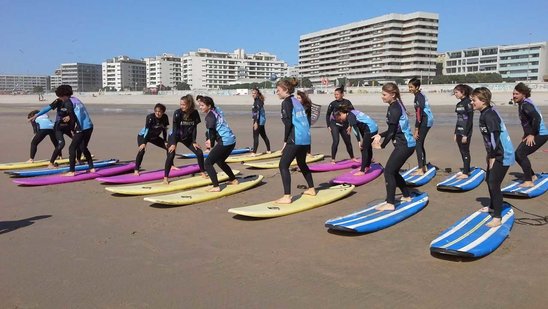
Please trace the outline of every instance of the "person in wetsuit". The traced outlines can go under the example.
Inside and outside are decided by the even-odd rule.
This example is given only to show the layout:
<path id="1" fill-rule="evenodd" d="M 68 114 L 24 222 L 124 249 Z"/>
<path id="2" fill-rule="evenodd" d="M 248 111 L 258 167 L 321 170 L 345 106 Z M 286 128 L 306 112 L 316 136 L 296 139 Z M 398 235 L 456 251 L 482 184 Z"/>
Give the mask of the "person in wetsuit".
<path id="1" fill-rule="evenodd" d="M 422 93 L 420 88 L 421 84 L 420 79 L 416 78 L 412 78 L 408 83 L 408 91 L 414 94 L 414 106 L 416 115 L 415 128 L 413 136 L 416 141 L 416 151 L 418 163 L 418 169 L 412 175 L 423 175 L 427 170 L 427 164 L 425 148 L 424 146 L 426 137 L 428 132 L 432 126 L 434 118 L 428 101 L 424 94 Z"/>
<path id="2" fill-rule="evenodd" d="M 148 114 L 145 121 L 145 126 L 142 128 L 137 137 L 138 151 L 135 162 L 134 174 L 138 176 L 141 165 L 146 149 L 146 147 L 149 142 L 165 150 L 167 155 L 167 129 L 169 125 L 169 121 L 168 117 L 165 113 L 166 109 L 165 104 L 157 103 L 154 108 L 154 113 Z"/>
<path id="3" fill-rule="evenodd" d="M 334 94 L 335 100 L 330 103 L 327 110 L 326 117 L 326 125 L 330 132 L 332 137 L 331 156 L 331 162 L 335 164 L 336 158 L 336 154 L 338 149 L 339 139 L 339 134 L 346 146 L 346 149 L 350 157 L 350 159 L 355 160 L 350 136 L 347 131 L 348 123 L 338 123 L 335 119 L 333 114 L 338 107 L 343 103 L 353 108 L 352 103 L 348 100 L 344 98 L 344 87 L 342 86 L 335 89 Z"/>
<path id="4" fill-rule="evenodd" d="M 88 148 L 88 145 L 93 132 L 93 124 L 85 106 L 80 100 L 72 95 L 73 93 L 72 88 L 66 88 L 65 92 L 73 106 L 73 110 L 75 118 L 73 130 L 72 129 L 73 135 L 71 143 L 69 146 L 69 164 L 70 168 L 68 173 L 64 174 L 64 176 L 74 176 L 75 172 L 76 158 L 80 158 L 79 151 L 83 154 L 88 164 L 90 172 L 95 172 L 92 156 Z"/>
<path id="5" fill-rule="evenodd" d="M 468 178 L 470 172 L 470 164 L 471 160 L 470 149 L 470 145 L 473 129 L 473 122 L 474 110 L 470 99 L 470 95 L 473 90 L 469 85 L 459 84 L 453 90 L 455 97 L 460 100 L 456 105 L 455 110 L 457 116 L 457 120 L 454 133 L 454 140 L 457 144 L 463 161 L 463 167 L 462 172 L 457 173 L 456 179 L 463 179 Z"/>
<path id="6" fill-rule="evenodd" d="M 311 126 L 312 110 L 312 101 L 304 91 L 298 90 L 297 93 L 296 97 L 303 106 L 304 107 L 307 118 L 310 127 Z M 311 152 L 311 145 L 308 145 L 308 148 L 307 153 L 310 157 L 312 155 Z"/>
<path id="7" fill-rule="evenodd" d="M 265 126 L 266 122 L 266 115 L 264 107 L 265 98 L 258 88 L 254 88 L 252 91 L 252 96 L 254 100 L 252 109 L 253 129 L 253 147 L 252 151 L 251 156 L 256 156 L 259 143 L 259 134 L 264 141 L 267 149 L 266 153 L 271 153 L 270 142 L 266 134 Z"/>
<path id="8" fill-rule="evenodd" d="M 37 147 L 42 141 L 48 135 L 55 149 L 58 143 L 56 137 L 55 138 L 54 123 L 49 118 L 47 114 L 45 114 L 35 118 L 31 123 L 34 132 L 34 136 L 31 142 L 30 151 L 30 159 L 26 163 L 33 163 L 37 151 Z M 38 110 L 33 110 L 28 114 L 27 119 L 30 119 L 40 111 Z M 62 154 L 59 155 L 62 156 Z"/>

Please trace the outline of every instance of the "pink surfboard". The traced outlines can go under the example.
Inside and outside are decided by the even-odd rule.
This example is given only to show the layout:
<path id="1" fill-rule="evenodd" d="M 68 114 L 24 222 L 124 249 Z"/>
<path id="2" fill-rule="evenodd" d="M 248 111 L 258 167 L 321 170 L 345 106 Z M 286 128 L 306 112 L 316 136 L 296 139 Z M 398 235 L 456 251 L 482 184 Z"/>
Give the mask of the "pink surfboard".
<path id="1" fill-rule="evenodd" d="M 361 159 L 358 163 L 350 159 L 346 159 L 348 160 L 343 160 L 335 162 L 336 163 L 327 162 L 317 163 L 308 165 L 310 170 L 313 172 L 322 172 L 333 171 L 352 168 L 359 168 L 361 164 Z"/>
<path id="2" fill-rule="evenodd" d="M 125 174 L 108 177 L 100 177 L 96 178 L 97 181 L 105 183 L 118 184 L 125 184 L 145 182 L 159 180 L 163 179 L 164 175 L 164 170 L 158 170 L 143 172 L 138 176 L 137 176 L 132 173 Z M 171 170 L 168 177 L 177 177 L 199 172 L 200 170 L 198 164 L 192 164 L 188 165 L 179 166 L 177 170 Z"/>
<path id="3" fill-rule="evenodd" d="M 13 180 L 14 183 L 22 185 L 31 186 L 37 186 L 58 184 L 82 181 L 87 180 L 94 179 L 98 177 L 110 176 L 128 172 L 128 171 L 132 171 L 135 167 L 135 163 L 134 162 L 130 163 L 106 168 L 97 168 L 95 173 L 85 171 L 77 172 L 76 171 L 75 176 L 69 176 L 55 175 L 39 177 L 25 178 L 17 179 Z"/>
<path id="4" fill-rule="evenodd" d="M 351 184 L 357 186 L 363 185 L 375 179 L 382 174 L 383 168 L 380 164 L 376 163 L 372 163 L 370 167 L 372 167 L 363 175 L 357 176 L 353 175 L 359 171 L 359 168 L 343 174 L 331 180 L 332 183 L 341 184 Z"/>

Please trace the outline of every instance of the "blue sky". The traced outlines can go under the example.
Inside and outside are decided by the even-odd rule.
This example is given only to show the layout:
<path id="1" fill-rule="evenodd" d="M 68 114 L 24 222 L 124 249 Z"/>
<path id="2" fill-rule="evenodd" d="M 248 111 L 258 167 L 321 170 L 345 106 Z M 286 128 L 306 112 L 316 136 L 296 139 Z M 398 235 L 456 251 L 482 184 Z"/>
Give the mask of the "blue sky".
<path id="1" fill-rule="evenodd" d="M 98 63 L 115 56 L 122 55 L 138 58 L 158 55 L 165 52 L 179 55 L 201 47 L 219 51 L 232 51 L 237 48 L 243 48 L 248 52 L 269 51 L 292 65 L 297 64 L 299 35 L 391 13 L 406 13 L 421 11 L 438 13 L 440 18 L 438 52 L 477 46 L 523 43 L 548 40 L 546 24 L 548 13 L 548 0 L 507 1 L 479 0 L 444 1 L 376 0 L 310 1 L 306 0 L 288 1 L 212 1 L 208 0 L 192 1 L 89 0 L 85 1 L 51 0 L 0 0 L 0 74 L 52 74 L 60 63 L 75 62 Z"/>

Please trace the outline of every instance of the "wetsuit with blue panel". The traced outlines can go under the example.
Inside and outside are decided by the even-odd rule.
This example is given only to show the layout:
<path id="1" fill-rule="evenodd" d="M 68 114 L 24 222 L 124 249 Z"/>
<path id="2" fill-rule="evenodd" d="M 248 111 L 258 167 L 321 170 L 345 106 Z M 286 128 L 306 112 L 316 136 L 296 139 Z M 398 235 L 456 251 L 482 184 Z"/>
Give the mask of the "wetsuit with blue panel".
<path id="1" fill-rule="evenodd" d="M 47 115 L 48 114 L 43 114 L 35 119 L 35 120 L 31 122 L 32 128 L 33 128 L 34 136 L 31 142 L 30 151 L 30 159 L 34 160 L 37 151 L 37 147 L 40 142 L 47 136 L 49 136 L 51 141 L 55 149 L 58 144 L 57 140 L 55 136 L 54 126 L 54 122 L 51 121 Z"/>
<path id="2" fill-rule="evenodd" d="M 63 149 L 65 145 L 64 134 L 72 138 L 73 134 L 72 133 L 75 123 L 75 118 L 73 106 L 72 101 L 68 99 L 64 101 L 57 99 L 47 106 L 41 109 L 36 115 L 38 117 L 45 114 L 51 110 L 56 110 L 56 119 L 54 125 L 55 137 L 57 141 L 57 146 L 53 152 L 50 160 L 50 164 L 54 164 L 55 160 L 60 156 Z M 67 121 L 63 120 L 68 116 L 69 120 Z"/>
<path id="3" fill-rule="evenodd" d="M 360 141 L 360 134 L 363 139 L 361 150 L 362 161 L 360 171 L 365 173 L 365 169 L 370 167 L 372 159 L 373 154 L 372 143 L 372 136 L 376 135 L 378 131 L 378 127 L 376 123 L 372 118 L 360 111 L 354 109 L 349 112 L 347 117 L 347 121 L 349 125 L 352 129 L 359 143 Z"/>
<path id="4" fill-rule="evenodd" d="M 68 99 L 72 104 L 75 117 L 74 126 L 73 130 L 74 134 L 69 149 L 69 156 L 70 172 L 74 172 L 76 163 L 77 155 L 79 151 L 84 155 L 90 169 L 94 168 L 91 154 L 88 148 L 89 141 L 93 132 L 93 124 L 85 106 L 77 97 L 72 97 Z"/>
<path id="5" fill-rule="evenodd" d="M 528 155 L 533 153 L 545 144 L 548 139 L 548 131 L 543 120 L 542 114 L 540 111 L 530 98 L 526 98 L 522 102 L 518 102 L 518 106 L 519 116 L 524 133 L 522 139 L 522 141 L 516 149 L 515 154 L 515 158 L 517 162 L 522 168 L 524 173 L 523 178 L 524 181 L 532 181 L 532 176 L 534 175 Z M 528 136 L 534 136 L 534 145 L 528 146 L 524 140 Z"/>
<path id="6" fill-rule="evenodd" d="M 230 181 L 235 180 L 236 178 L 231 168 L 225 161 L 235 147 L 236 143 L 236 138 L 225 119 L 222 111 L 218 107 L 210 109 L 210 110 L 205 117 L 206 131 L 206 137 L 210 143 L 211 150 L 208 156 L 205 160 L 205 168 L 211 180 L 214 188 L 219 186 L 217 174 L 213 164 L 217 164 L 228 176 Z"/>
<path id="7" fill-rule="evenodd" d="M 165 113 L 159 118 L 156 117 L 155 113 L 150 113 L 152 114 L 147 115 L 145 122 L 145 126 L 142 128 L 137 137 L 138 146 L 149 143 L 149 142 L 167 151 L 166 143 L 167 137 L 167 129 L 169 125 L 169 121 L 168 117 Z M 137 154 L 136 161 L 135 171 L 139 171 L 145 153 L 145 149 L 140 149 Z"/>
<path id="8" fill-rule="evenodd" d="M 347 131 L 348 126 L 348 122 L 341 123 L 337 122 L 334 116 L 334 112 L 338 110 L 340 105 L 345 105 L 353 108 L 352 104 L 349 100 L 345 99 L 335 100 L 330 103 L 327 110 L 326 117 L 326 124 L 330 131 L 332 136 L 331 157 L 332 160 L 335 160 L 338 148 L 339 140 L 339 134 L 342 138 L 344 143 L 345 143 L 346 149 L 350 157 L 350 158 L 354 158 L 354 155 L 350 136 Z"/>
<path id="9" fill-rule="evenodd" d="M 264 107 L 264 102 L 258 98 L 255 98 L 252 109 L 252 116 L 254 128 L 253 129 L 253 152 L 256 154 L 259 143 L 259 134 L 265 143 L 267 151 L 271 151 L 270 142 L 266 134 L 265 126 L 266 122 L 266 115 Z M 255 129 L 255 124 L 257 125 L 257 129 Z"/>
<path id="10" fill-rule="evenodd" d="M 414 104 L 416 114 L 415 129 L 418 130 L 418 137 L 416 141 L 416 149 L 418 164 L 419 169 L 423 169 L 426 164 L 426 154 L 424 146 L 426 136 L 429 130 L 433 125 L 434 118 L 428 101 L 424 94 L 420 92 L 415 93 Z"/>

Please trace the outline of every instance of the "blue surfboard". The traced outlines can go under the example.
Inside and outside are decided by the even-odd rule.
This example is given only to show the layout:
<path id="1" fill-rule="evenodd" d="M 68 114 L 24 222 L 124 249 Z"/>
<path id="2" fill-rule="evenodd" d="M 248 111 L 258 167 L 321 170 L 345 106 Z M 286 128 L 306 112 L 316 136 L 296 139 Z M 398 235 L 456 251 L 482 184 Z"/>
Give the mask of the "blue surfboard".
<path id="1" fill-rule="evenodd" d="M 533 187 L 523 188 L 519 187 L 520 184 L 524 182 L 520 180 L 512 182 L 511 184 L 501 189 L 503 195 L 510 197 L 522 197 L 531 198 L 539 196 L 545 193 L 548 189 L 548 173 L 542 173 L 535 175 L 539 178 L 533 182 L 534 186 Z"/>
<path id="2" fill-rule="evenodd" d="M 457 179 L 458 173 L 452 175 L 445 180 L 437 184 L 437 189 L 447 191 L 468 191 L 473 189 L 479 186 L 485 179 L 486 173 L 483 169 L 479 168 L 473 168 L 468 177 L 464 179 Z"/>
<path id="3" fill-rule="evenodd" d="M 251 151 L 252 150 L 248 147 L 244 148 L 234 149 L 231 153 L 231 155 L 247 153 Z M 178 155 L 182 158 L 196 158 L 196 155 L 193 153 L 186 153 L 184 154 L 180 154 Z M 204 153 L 204 158 L 206 158 L 208 157 L 208 153 Z"/>
<path id="4" fill-rule="evenodd" d="M 430 181 L 435 177 L 436 173 L 436 167 L 432 165 L 430 164 L 431 163 L 427 164 L 427 172 L 423 175 L 417 176 L 411 174 L 418 169 L 418 166 L 415 167 L 402 173 L 401 174 L 405 181 L 408 186 L 421 186 L 428 183 Z"/>
<path id="5" fill-rule="evenodd" d="M 498 248 L 509 235 L 514 222 L 514 213 L 510 204 L 504 202 L 502 214 L 502 225 L 494 228 L 487 227 L 486 224 L 492 219 L 491 214 L 477 211 L 470 215 L 462 218 L 453 225 L 443 232 L 435 239 L 430 243 L 430 251 L 434 253 L 456 256 L 478 258 L 489 254 Z"/>
<path id="6" fill-rule="evenodd" d="M 30 177 L 52 175 L 69 172 L 70 167 L 66 166 L 67 167 L 61 167 L 53 169 L 49 169 L 45 168 L 32 170 L 26 170 L 6 172 L 8 174 L 13 177 Z M 112 165 L 119 161 L 116 159 L 109 159 L 111 160 L 94 161 L 94 167 L 97 168 L 104 167 Z M 83 171 L 89 169 L 88 163 L 75 165 L 75 171 Z"/>
<path id="7" fill-rule="evenodd" d="M 397 202 L 395 211 L 379 211 L 374 208 L 385 202 L 374 204 L 363 210 L 353 213 L 349 215 L 333 219 L 326 221 L 325 226 L 330 229 L 350 232 L 363 233 L 374 232 L 391 226 L 402 221 L 423 209 L 428 203 L 429 198 L 427 193 L 421 193 L 413 196 L 411 202 Z"/>

